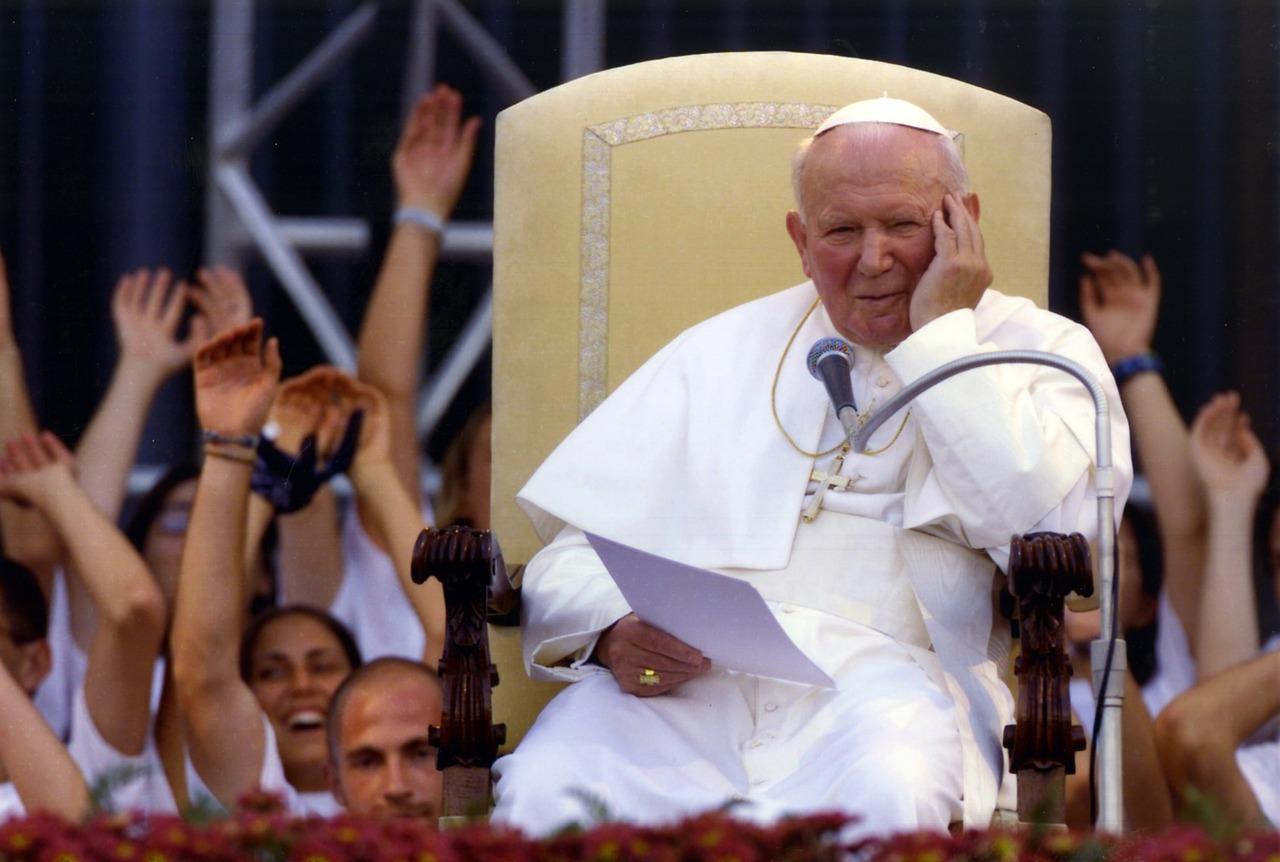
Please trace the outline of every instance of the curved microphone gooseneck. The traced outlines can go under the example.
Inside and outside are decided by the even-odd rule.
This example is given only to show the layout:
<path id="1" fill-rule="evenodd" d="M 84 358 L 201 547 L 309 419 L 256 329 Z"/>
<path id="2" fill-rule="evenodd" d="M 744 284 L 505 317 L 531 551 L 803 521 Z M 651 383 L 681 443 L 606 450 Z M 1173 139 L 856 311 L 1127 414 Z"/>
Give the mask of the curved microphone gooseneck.
<path id="1" fill-rule="evenodd" d="M 1048 352 L 1031 350 L 1007 350 L 962 357 L 939 366 L 905 387 L 867 420 L 863 427 L 846 434 L 855 452 L 863 453 L 873 433 L 889 418 L 926 390 L 959 373 L 979 367 L 998 364 L 1036 364 L 1052 367 L 1072 375 L 1087 388 L 1094 401 L 1096 417 L 1096 451 L 1095 481 L 1097 497 L 1099 585 L 1102 627 L 1100 636 L 1091 645 L 1094 690 L 1101 716 L 1094 729 L 1094 748 L 1101 760 L 1097 828 L 1119 835 L 1123 827 L 1121 739 L 1121 720 L 1124 691 L 1123 641 L 1118 638 L 1115 601 L 1115 560 L 1114 481 L 1108 404 L 1105 392 L 1095 377 L 1077 362 Z M 1122 660 L 1116 663 L 1118 651 Z"/>

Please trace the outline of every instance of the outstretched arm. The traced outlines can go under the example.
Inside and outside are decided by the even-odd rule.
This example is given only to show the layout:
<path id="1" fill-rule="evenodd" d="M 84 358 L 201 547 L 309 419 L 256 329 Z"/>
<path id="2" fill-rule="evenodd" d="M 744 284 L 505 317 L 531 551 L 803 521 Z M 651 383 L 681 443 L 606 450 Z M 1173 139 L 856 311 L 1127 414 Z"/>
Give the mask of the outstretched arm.
<path id="1" fill-rule="evenodd" d="M 144 268 L 120 277 L 112 302 L 112 314 L 120 353 L 106 394 L 77 445 L 78 480 L 96 506 L 112 521 L 118 517 L 126 492 L 128 474 L 133 464 L 152 402 L 161 385 L 188 364 L 196 345 L 212 335 L 248 321 L 251 311 L 246 286 L 233 271 L 223 268 L 200 270 L 198 285 L 172 284 L 169 271 L 162 268 L 153 273 Z M 187 301 L 197 308 L 184 341 L 176 338 Z"/>
<path id="2" fill-rule="evenodd" d="M 1270 652 L 1204 680 L 1175 699 L 1159 716 L 1157 722 L 1157 740 L 1166 776 L 1172 790 L 1183 797 L 1192 788 L 1216 801 L 1233 821 L 1249 829 L 1273 829 L 1260 809 L 1258 801 L 1236 762 L 1235 753 L 1238 747 L 1269 719 L 1280 714 L 1280 652 Z"/>
<path id="3" fill-rule="evenodd" d="M 37 426 L 25 381 L 22 358 L 12 325 L 10 288 L 4 259 L 0 254 L 0 406 L 0 440 L 7 440 L 36 430 Z M 37 511 L 18 506 L 8 500 L 0 500 L 0 535 L 6 556 L 20 562 L 30 569 L 46 575 L 56 563 L 60 553 L 53 530 Z M 47 591 L 49 585 L 47 581 L 42 584 Z"/>
<path id="4" fill-rule="evenodd" d="M 421 585 L 413 584 L 411 574 L 413 549 L 418 536 L 425 527 L 419 510 L 398 478 L 390 456 L 391 438 L 386 400 L 376 388 L 340 376 L 334 383 L 348 411 L 363 410 L 360 445 L 349 473 L 359 503 L 370 516 L 372 525 L 386 538 L 388 551 L 394 563 L 398 579 L 426 634 L 426 643 L 423 661 L 433 667 L 442 654 L 445 634 L 445 611 L 443 591 L 439 581 L 432 579 Z"/>
<path id="5" fill-rule="evenodd" d="M 343 558 L 338 523 L 337 501 L 332 490 L 327 486 L 320 488 L 307 505 L 297 511 L 278 515 L 280 593 L 291 603 L 301 603 L 323 608 L 330 606 L 342 582 Z M 327 366 L 319 366 L 284 382 L 279 387 L 268 418 L 277 433 L 273 443 L 281 452 L 297 457 L 307 435 L 314 435 L 318 464 L 324 465 L 331 459 L 345 429 L 345 419 L 334 399 L 331 380 L 341 372 Z M 255 557 L 262 534 L 273 513 L 272 505 L 256 493 L 250 503 L 250 532 L 245 559 L 250 561 Z"/>
<path id="6" fill-rule="evenodd" d="M 127 492 L 127 483 L 153 402 L 162 384 L 188 364 L 196 341 L 206 327 L 203 319 L 193 318 L 190 335 L 183 341 L 176 338 L 190 288 L 181 282 L 173 284 L 170 272 L 163 268 L 153 271 L 143 268 L 119 277 L 110 307 L 118 345 L 118 357 L 109 386 L 77 445 L 77 481 L 93 505 L 113 523 L 118 520 Z M 72 631 L 79 646 L 87 651 L 96 636 L 98 604 L 86 589 L 88 579 L 77 575 L 68 581 Z"/>
<path id="7" fill-rule="evenodd" d="M 4 665 L 0 663 L 0 762 L 28 812 L 47 811 L 77 823 L 89 813 L 90 799 L 86 782 L 65 748 L 48 726 L 26 692 L 18 685 Z"/>
<path id="8" fill-rule="evenodd" d="M 250 447 L 210 443 L 207 448 L 184 548 L 171 640 L 174 674 L 181 707 L 187 723 L 189 748 L 194 765 L 217 798 L 228 805 L 257 782 L 266 748 L 259 705 L 238 671 L 238 645 L 244 611 L 242 557 L 253 455 Z M 275 338 L 262 345 L 262 322 L 257 319 L 219 335 L 198 349 L 194 361 L 197 414 L 203 428 L 229 441 L 258 433 L 266 417 L 282 367 Z"/>
<path id="9" fill-rule="evenodd" d="M 1133 374 L 1118 383 L 1140 461 L 1151 490 L 1157 522 L 1163 548 L 1165 589 L 1192 645 L 1196 640 L 1206 518 L 1200 484 L 1191 462 L 1188 428 L 1178 411 L 1162 376 L 1150 370 Z M 1150 355 L 1161 295 L 1161 277 L 1153 258 L 1144 256 L 1141 265 L 1115 249 L 1103 256 L 1084 254 L 1082 260 L 1085 271 L 1080 280 L 1080 301 L 1084 319 L 1111 368 L 1130 358 Z"/>
<path id="10" fill-rule="evenodd" d="M 119 354 L 107 392 L 76 447 L 80 485 L 98 510 L 114 521 L 118 516 L 125 497 L 128 478 L 154 397 L 163 383 L 188 364 L 194 346 L 192 340 L 179 341 L 176 336 L 186 302 L 187 288 L 182 284 L 173 284 L 168 270 L 162 268 L 153 272 L 143 268 L 120 277 L 112 301 L 112 316 L 116 332 Z"/>
<path id="11" fill-rule="evenodd" d="M 1198 610 L 1197 637 L 1193 644 L 1198 678 L 1204 679 L 1257 654 L 1259 642 L 1252 572 L 1252 529 L 1257 503 L 1269 476 L 1269 465 L 1261 444 L 1250 428 L 1248 416 L 1239 409 L 1239 396 L 1233 392 L 1215 396 L 1197 415 L 1191 431 L 1191 458 L 1206 492 L 1208 503 L 1207 556 Z"/>
<path id="12" fill-rule="evenodd" d="M 358 378 L 380 389 L 387 397 L 391 439 L 391 458 L 398 477 L 416 506 L 421 504 L 415 412 L 415 402 L 419 386 L 430 280 L 438 258 L 441 238 L 437 232 L 407 219 L 395 225 L 358 339 Z M 406 123 L 391 162 L 399 207 L 426 211 L 447 221 L 469 174 L 480 120 L 474 117 L 461 122 L 461 96 L 448 86 L 438 85 L 418 102 Z"/>
<path id="13" fill-rule="evenodd" d="M 71 469 L 71 455 L 55 436 L 47 431 L 40 435 L 28 434 L 7 443 L 0 464 L 0 496 L 38 508 L 52 524 L 69 556 L 69 560 L 94 604 L 99 622 L 90 647 L 85 682 L 85 695 L 90 716 L 102 737 L 119 751 L 130 756 L 142 752 L 150 721 L 150 693 L 154 660 L 160 650 L 166 619 L 163 597 L 145 563 L 118 529 L 101 513 L 77 485 Z"/>
<path id="14" fill-rule="evenodd" d="M 1122 757 L 1123 795 L 1127 830 L 1155 830 L 1167 826 L 1173 819 L 1172 800 L 1165 782 L 1157 746 L 1154 723 L 1143 699 L 1141 690 L 1132 674 L 1127 672 L 1125 676 L 1125 689 L 1121 733 L 1123 742 Z M 1076 771 L 1066 778 L 1067 824 L 1070 828 L 1087 830 L 1093 827 L 1090 794 L 1090 752 L 1087 748 L 1076 755 Z"/>

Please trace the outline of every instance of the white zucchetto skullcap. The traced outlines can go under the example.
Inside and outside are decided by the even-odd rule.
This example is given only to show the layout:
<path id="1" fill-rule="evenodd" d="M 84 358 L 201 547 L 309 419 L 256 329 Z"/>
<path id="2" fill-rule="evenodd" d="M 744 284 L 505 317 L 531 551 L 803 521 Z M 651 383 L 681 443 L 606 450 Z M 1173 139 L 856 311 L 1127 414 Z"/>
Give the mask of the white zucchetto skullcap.
<path id="1" fill-rule="evenodd" d="M 838 126 L 860 123 L 880 123 L 900 125 L 918 129 L 951 138 L 955 137 L 956 133 L 945 128 L 930 114 L 912 103 L 886 96 L 855 102 L 838 109 L 823 122 L 814 133 L 814 138 Z"/>

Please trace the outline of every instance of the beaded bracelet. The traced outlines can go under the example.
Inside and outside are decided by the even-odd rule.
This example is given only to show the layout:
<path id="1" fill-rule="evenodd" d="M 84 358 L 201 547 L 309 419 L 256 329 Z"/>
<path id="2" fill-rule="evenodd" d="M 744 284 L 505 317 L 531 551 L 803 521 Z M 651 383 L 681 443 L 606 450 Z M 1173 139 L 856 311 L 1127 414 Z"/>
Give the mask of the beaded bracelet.
<path id="1" fill-rule="evenodd" d="M 393 222 L 397 226 L 406 222 L 415 224 L 439 236 L 443 235 L 445 227 L 445 219 L 437 213 L 425 209 L 413 207 L 401 207 L 394 213 Z"/>
<path id="2" fill-rule="evenodd" d="M 258 436 L 249 434 L 238 436 L 225 435 L 213 430 L 203 429 L 201 433 L 203 443 L 221 446 L 230 446 L 255 450 L 258 443 Z"/>
<path id="3" fill-rule="evenodd" d="M 1112 369 L 1117 387 L 1136 375 L 1147 372 L 1163 373 L 1164 367 L 1162 360 L 1155 354 L 1151 352 L 1146 352 L 1127 357 L 1116 363 Z"/>

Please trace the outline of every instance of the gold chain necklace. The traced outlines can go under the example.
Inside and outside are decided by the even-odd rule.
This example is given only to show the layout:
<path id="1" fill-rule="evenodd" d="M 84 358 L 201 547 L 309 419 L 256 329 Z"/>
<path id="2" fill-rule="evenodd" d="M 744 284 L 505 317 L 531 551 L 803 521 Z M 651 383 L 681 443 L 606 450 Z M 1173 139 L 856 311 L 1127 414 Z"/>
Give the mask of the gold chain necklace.
<path id="1" fill-rule="evenodd" d="M 782 424 L 777 408 L 776 397 L 781 373 L 786 358 L 799 332 L 820 303 L 820 299 L 816 297 L 790 336 L 778 361 L 771 387 L 771 411 L 776 426 L 793 449 L 804 456 L 816 458 L 831 454 L 839 450 L 848 452 L 850 447 L 848 442 L 844 441 L 826 450 L 818 452 L 809 452 L 798 445 Z M 894 445 L 903 431 L 911 415 L 910 407 L 888 444 L 873 450 L 869 449 L 860 454 L 874 456 L 882 453 Z M 866 416 L 859 412 L 858 417 L 859 426 L 865 424 Z"/>

